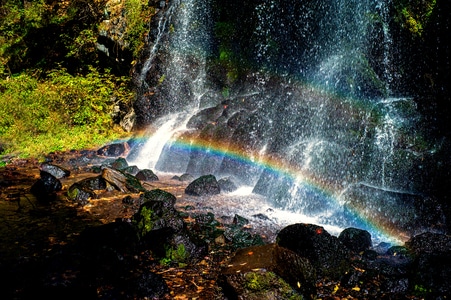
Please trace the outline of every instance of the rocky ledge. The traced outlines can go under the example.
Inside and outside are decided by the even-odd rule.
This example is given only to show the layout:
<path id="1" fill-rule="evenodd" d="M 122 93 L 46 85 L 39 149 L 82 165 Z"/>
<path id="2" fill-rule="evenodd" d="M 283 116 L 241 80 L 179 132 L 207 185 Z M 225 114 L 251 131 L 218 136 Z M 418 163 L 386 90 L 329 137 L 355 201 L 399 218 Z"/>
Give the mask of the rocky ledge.
<path id="1" fill-rule="evenodd" d="M 17 160 L 0 169 L 0 212 L 2 219 L 0 269 L 1 293 L 9 299 L 23 299 L 43 297 L 47 299 L 395 299 L 446 299 L 451 293 L 451 238 L 446 234 L 424 233 L 411 238 L 405 245 L 391 246 L 387 244 L 372 245 L 371 233 L 357 228 L 347 228 L 336 237 L 328 233 L 323 227 L 313 224 L 292 224 L 275 233 L 275 240 L 270 240 L 245 218 L 238 216 L 218 216 L 183 203 L 183 195 L 206 198 L 235 188 L 232 182 L 207 174 L 196 179 L 185 174 L 171 178 L 160 178 L 150 170 L 141 170 L 134 166 L 129 166 L 123 157 L 127 149 L 127 144 L 113 144 L 98 150 L 49 154 L 45 163 L 29 160 Z"/>

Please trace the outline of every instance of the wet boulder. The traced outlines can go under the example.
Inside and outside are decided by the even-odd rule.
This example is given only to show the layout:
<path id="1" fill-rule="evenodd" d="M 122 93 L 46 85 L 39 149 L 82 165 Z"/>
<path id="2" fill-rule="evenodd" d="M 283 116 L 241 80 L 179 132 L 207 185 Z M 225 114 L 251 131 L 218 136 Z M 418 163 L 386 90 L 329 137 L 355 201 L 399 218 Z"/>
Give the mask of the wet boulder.
<path id="1" fill-rule="evenodd" d="M 237 186 L 234 182 L 230 177 L 225 177 L 227 178 L 221 178 L 218 182 L 221 191 L 227 193 L 229 193 L 237 190 Z"/>
<path id="2" fill-rule="evenodd" d="M 130 147 L 129 147 L 128 143 L 124 142 L 125 143 L 117 143 L 106 145 L 97 150 L 97 154 L 102 156 L 113 157 L 125 156 L 128 152 Z"/>
<path id="3" fill-rule="evenodd" d="M 162 261 L 162 263 L 171 263 L 186 264 L 198 260 L 207 254 L 207 247 L 206 242 L 197 239 L 186 230 L 186 225 L 182 217 L 175 209 L 174 205 L 176 201 L 176 197 L 168 192 L 158 189 L 143 193 L 140 197 L 140 201 L 143 202 L 138 211 L 133 217 L 132 221 L 138 230 L 141 240 L 141 246 L 152 251 L 153 255 Z"/>
<path id="4" fill-rule="evenodd" d="M 412 238 L 406 243 L 406 247 L 414 254 L 414 260 L 412 266 L 412 276 L 410 286 L 414 292 L 428 299 L 442 299 L 451 294 L 451 287 L 449 283 L 451 282 L 451 237 L 447 235 L 435 233 L 423 233 Z"/>
<path id="5" fill-rule="evenodd" d="M 56 199 L 56 192 L 62 190 L 62 185 L 59 179 L 49 173 L 44 171 L 40 171 L 40 178 L 34 183 L 30 189 L 30 192 L 36 197 L 38 201 L 45 202 L 49 202 Z"/>
<path id="6" fill-rule="evenodd" d="M 118 170 L 122 170 L 128 167 L 128 163 L 125 158 L 121 157 L 120 157 L 111 163 L 111 167 Z"/>
<path id="7" fill-rule="evenodd" d="M 317 294 L 315 286 L 316 276 L 315 270 L 308 259 L 301 257 L 291 250 L 281 247 L 276 244 L 267 244 L 269 245 L 256 246 L 245 248 L 238 250 L 228 264 L 222 271 L 220 282 L 229 297 L 236 299 L 301 299 L 300 293 L 305 298 L 310 298 Z"/>
<path id="8" fill-rule="evenodd" d="M 159 180 L 158 176 L 154 174 L 154 173 L 152 170 L 148 169 L 144 169 L 137 172 L 137 174 L 135 176 L 138 180 L 146 182 L 157 181 Z"/>
<path id="9" fill-rule="evenodd" d="M 170 193 L 165 192 L 161 190 L 154 190 L 143 194 L 144 203 L 140 207 L 137 213 L 133 217 L 133 222 L 137 227 L 141 237 L 143 237 L 153 230 L 165 228 L 170 228 L 175 232 L 182 230 L 185 226 L 183 219 L 174 208 L 175 198 L 169 197 Z M 170 198 L 170 200 L 160 200 L 163 199 L 167 199 Z"/>
<path id="10" fill-rule="evenodd" d="M 103 177 L 99 176 L 86 178 L 75 183 L 70 186 L 67 192 L 67 195 L 69 199 L 82 205 L 85 205 L 89 203 L 89 200 L 99 198 L 95 192 L 97 190 L 106 190 L 108 187 L 108 183 Z"/>
<path id="11" fill-rule="evenodd" d="M 212 195 L 219 194 L 220 192 L 220 187 L 214 175 L 205 175 L 196 179 L 188 185 L 185 191 L 186 194 L 191 195 L 197 196 Z"/>
<path id="12" fill-rule="evenodd" d="M 70 171 L 64 168 L 53 164 L 48 163 L 44 163 L 40 165 L 40 170 L 48 173 L 52 175 L 56 178 L 59 179 L 64 178 L 70 176 Z"/>
<path id="13" fill-rule="evenodd" d="M 138 179 L 131 175 L 109 167 L 104 167 L 102 170 L 102 177 L 109 183 L 118 190 L 122 192 L 128 192 L 135 193 L 145 191 Z"/>
<path id="14" fill-rule="evenodd" d="M 181 176 L 177 176 L 177 175 L 172 177 L 172 179 L 182 181 L 187 181 L 191 182 L 191 181 L 195 180 L 195 177 L 190 174 L 186 173 L 182 174 Z"/>
<path id="15" fill-rule="evenodd" d="M 224 232 L 223 234 L 225 239 L 231 243 L 231 248 L 234 249 L 246 248 L 251 246 L 262 245 L 264 244 L 263 240 L 260 235 L 252 233 L 246 226 L 249 222 L 247 219 L 236 214 L 233 219 L 232 224 L 224 224 Z"/>
<path id="16" fill-rule="evenodd" d="M 355 253 L 359 253 L 366 250 L 370 249 L 372 246 L 371 236 L 368 231 L 356 228 L 347 228 L 339 234 L 338 238 L 347 248 Z"/>
<path id="17" fill-rule="evenodd" d="M 297 223 L 284 228 L 277 234 L 277 244 L 282 247 L 288 248 L 302 257 L 309 259 L 316 269 L 319 275 L 328 276 L 334 279 L 339 279 L 351 269 L 350 258 L 350 251 L 335 237 L 329 234 L 323 227 L 312 224 Z"/>
<path id="18" fill-rule="evenodd" d="M 169 210 L 173 209 L 176 202 L 176 197 L 172 194 L 166 191 L 159 189 L 155 189 L 153 190 L 147 191 L 141 194 L 140 197 L 140 202 L 143 203 L 149 201 L 161 201 L 166 207 Z"/>
<path id="19" fill-rule="evenodd" d="M 93 190 L 103 190 L 107 189 L 107 183 L 105 179 L 101 176 L 94 176 L 96 177 L 92 177 L 86 178 L 77 182 L 77 183 L 85 188 Z"/>
<path id="20" fill-rule="evenodd" d="M 83 206 L 89 203 L 89 200 L 97 198 L 97 194 L 90 188 L 78 183 L 73 183 L 69 188 L 67 192 L 67 195 L 69 199 Z"/>
<path id="21" fill-rule="evenodd" d="M 134 166 L 128 166 L 122 169 L 122 171 L 126 173 L 131 175 L 136 176 L 140 170 L 137 166 L 133 165 Z"/>

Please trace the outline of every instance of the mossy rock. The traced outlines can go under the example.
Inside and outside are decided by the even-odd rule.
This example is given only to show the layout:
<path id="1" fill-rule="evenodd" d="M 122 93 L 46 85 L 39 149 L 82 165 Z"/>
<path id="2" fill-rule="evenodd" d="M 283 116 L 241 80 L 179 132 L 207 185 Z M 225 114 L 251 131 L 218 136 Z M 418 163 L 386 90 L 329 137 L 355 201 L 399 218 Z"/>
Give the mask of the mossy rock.
<path id="1" fill-rule="evenodd" d="M 175 209 L 173 205 L 167 201 L 150 200 L 143 203 L 140 207 L 138 211 L 133 217 L 133 221 L 137 227 L 141 237 L 145 237 L 151 231 L 165 228 L 169 228 L 175 232 L 182 230 L 185 226 L 183 219 Z"/>
<path id="2" fill-rule="evenodd" d="M 269 299 L 280 299 L 301 300 L 305 298 L 295 290 L 279 276 L 274 273 L 263 270 L 248 272 L 244 274 L 238 274 L 229 278 L 229 282 L 235 291 L 236 295 L 240 299 L 256 300 Z"/>

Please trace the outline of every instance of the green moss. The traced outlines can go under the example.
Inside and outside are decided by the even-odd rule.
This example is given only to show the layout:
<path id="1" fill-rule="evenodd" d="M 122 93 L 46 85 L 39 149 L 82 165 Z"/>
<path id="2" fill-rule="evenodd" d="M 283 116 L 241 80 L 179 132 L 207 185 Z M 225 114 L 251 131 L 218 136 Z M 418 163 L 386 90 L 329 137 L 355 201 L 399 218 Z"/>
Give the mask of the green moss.
<path id="1" fill-rule="evenodd" d="M 412 1 L 404 0 L 397 0 L 395 3 L 396 12 L 396 16 L 395 20 L 401 24 L 405 28 L 415 37 L 421 37 L 424 29 L 428 24 L 430 20 L 434 10 L 436 6 L 436 0 L 425 0 L 427 1 L 417 0 Z"/>
<path id="2" fill-rule="evenodd" d="M 419 285 L 415 285 L 414 290 L 414 294 L 419 297 L 426 297 L 432 293 L 432 290 L 424 287 L 425 286 Z"/>
<path id="3" fill-rule="evenodd" d="M 71 188 L 73 189 L 68 189 L 67 194 L 68 198 L 72 200 L 76 199 L 79 193 L 79 192 L 78 188 Z"/>
<path id="4" fill-rule="evenodd" d="M 303 300 L 303 296 L 294 291 L 294 289 L 281 278 L 272 272 L 249 272 L 244 275 L 244 287 L 255 295 L 265 295 L 272 290 L 276 290 L 282 299 L 299 300 Z"/>
<path id="5" fill-rule="evenodd" d="M 189 254 L 186 250 L 185 246 L 183 244 L 179 244 L 176 248 L 170 247 L 170 246 L 166 248 L 166 256 L 160 260 L 160 264 L 167 265 L 175 262 L 178 263 L 179 267 L 185 267 L 189 256 Z"/>

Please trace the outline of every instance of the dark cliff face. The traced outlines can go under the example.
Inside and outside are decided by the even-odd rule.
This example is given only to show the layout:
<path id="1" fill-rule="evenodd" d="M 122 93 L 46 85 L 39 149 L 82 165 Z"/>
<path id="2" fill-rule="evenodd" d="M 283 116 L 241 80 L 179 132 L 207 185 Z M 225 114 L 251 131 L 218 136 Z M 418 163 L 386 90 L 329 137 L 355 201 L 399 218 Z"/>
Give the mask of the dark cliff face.
<path id="1" fill-rule="evenodd" d="M 230 85 L 230 78 L 224 75 L 233 73 L 233 80 L 245 78 L 248 73 L 262 69 L 278 74 L 294 76 L 299 78 L 311 76 L 323 60 L 337 49 L 337 45 L 347 47 L 343 43 L 353 43 L 345 26 L 348 22 L 355 22 L 352 11 L 346 11 L 341 20 L 337 16 L 338 12 L 343 12 L 343 5 L 336 3 L 326 4 L 315 1 L 303 1 L 283 0 L 273 4 L 260 0 L 244 1 L 220 1 L 212 0 L 204 3 L 208 8 L 208 15 L 201 17 L 203 23 L 208 22 L 211 44 L 207 69 L 213 84 L 220 88 Z M 390 31 L 393 46 L 388 58 L 391 64 L 390 95 L 419 96 L 418 105 L 426 111 L 447 111 L 448 95 L 448 79 L 450 75 L 448 31 L 450 6 L 447 1 L 426 2 L 434 9 L 430 12 L 417 12 L 418 17 L 428 14 L 427 20 L 414 20 L 421 29 L 421 36 L 405 24 L 411 21 L 403 19 L 402 11 L 411 9 L 406 1 L 398 0 L 386 9 L 386 21 L 371 15 L 380 12 L 379 4 L 368 4 L 369 15 L 370 21 L 364 19 L 366 30 L 362 32 L 369 41 L 349 45 L 364 56 L 351 58 L 363 67 L 351 68 L 343 66 L 341 72 L 342 76 L 360 80 L 367 91 L 361 92 L 352 91 L 352 96 L 363 97 L 381 97 L 385 93 L 379 90 L 382 83 L 371 86 L 368 82 L 377 78 L 382 81 L 387 80 L 384 67 L 384 31 L 387 25 Z M 137 83 L 140 94 L 136 107 L 139 123 L 144 126 L 159 116 L 165 114 L 168 107 L 164 103 L 165 99 L 156 99 L 168 96 L 159 88 L 155 88 L 164 72 L 161 67 L 166 63 L 168 54 L 169 31 L 174 30 L 173 23 L 175 17 L 165 12 L 172 6 L 178 6 L 178 1 L 172 1 L 163 7 L 157 7 L 157 14 L 152 20 L 147 49 L 143 54 L 134 70 L 135 74 L 142 71 L 142 65 L 148 57 L 151 48 L 157 46 L 158 50 L 152 67 L 145 76 L 146 84 Z M 157 43 L 157 36 L 162 29 L 168 34 L 162 34 Z M 149 115 L 148 108 L 153 108 L 153 113 Z M 166 26 L 160 26 L 163 21 L 167 21 Z M 356 76 L 352 72 L 361 73 Z"/>

